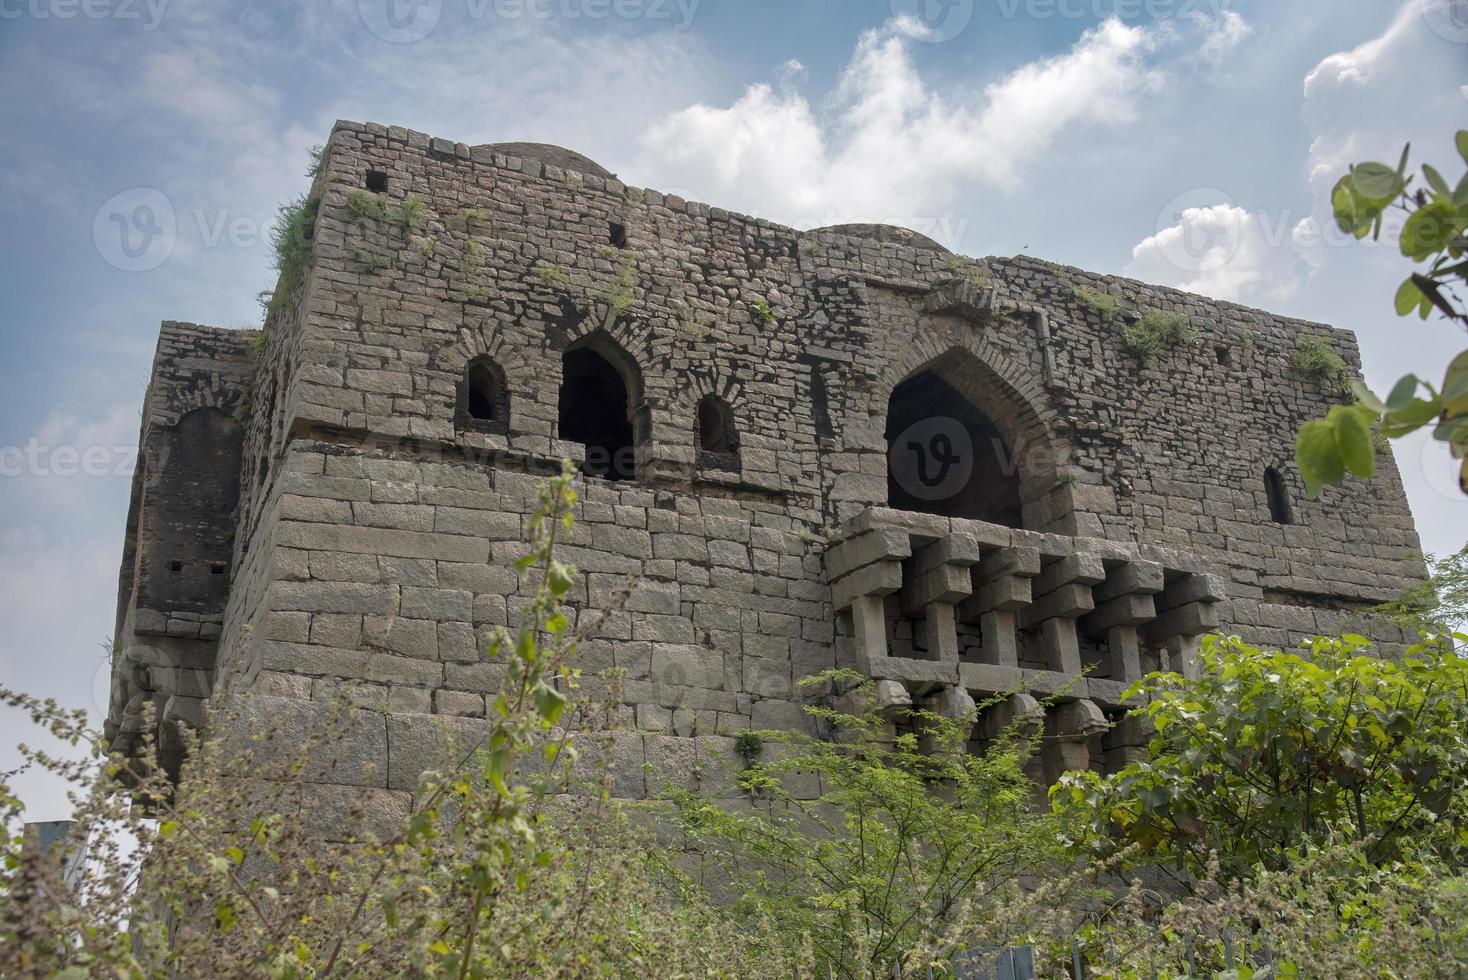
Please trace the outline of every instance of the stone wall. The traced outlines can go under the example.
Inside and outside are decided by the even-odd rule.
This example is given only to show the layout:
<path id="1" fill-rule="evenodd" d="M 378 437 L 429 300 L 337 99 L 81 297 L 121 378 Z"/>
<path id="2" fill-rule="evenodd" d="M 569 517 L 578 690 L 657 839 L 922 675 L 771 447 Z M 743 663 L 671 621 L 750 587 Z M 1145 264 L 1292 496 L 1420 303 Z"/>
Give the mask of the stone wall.
<path id="1" fill-rule="evenodd" d="M 583 653 L 590 675 L 612 665 L 626 670 L 620 792 L 650 794 L 702 743 L 746 728 L 804 725 L 797 680 L 821 668 L 861 660 L 851 602 L 834 602 L 829 552 L 889 503 L 888 408 L 895 388 L 917 375 L 993 427 L 994 480 L 1009 481 L 1018 528 L 974 531 L 974 560 L 900 568 L 890 597 L 941 565 L 983 596 L 1004 548 L 1034 548 L 1027 585 L 1089 601 L 1131 596 L 1128 615 L 1077 635 L 1101 661 L 1135 641 L 1163 658 L 1192 575 L 1215 623 L 1261 642 L 1289 643 L 1421 579 L 1416 536 L 1390 454 L 1375 477 L 1307 499 L 1292 463 L 1294 431 L 1333 403 L 1331 393 L 1290 374 L 1289 359 L 1305 336 L 1321 335 L 1354 367 L 1358 356 L 1350 334 L 1184 293 L 1023 258 L 968 260 L 903 230 L 858 225 L 806 232 L 626 185 L 568 151 L 523 144 L 471 147 L 396 128 L 341 122 L 332 133 L 316 183 L 311 265 L 302 284 L 268 323 L 241 445 L 239 505 L 218 666 L 245 690 L 305 704 L 347 696 L 369 714 L 361 747 L 377 763 L 354 770 L 384 792 L 406 792 L 427 716 L 475 719 L 500 677 L 480 656 L 487 628 L 512 622 L 528 591 L 512 570 L 538 481 L 588 448 L 562 438 L 562 358 L 581 347 L 602 356 L 625 388 L 636 453 L 633 480 L 587 479 L 566 557 L 584 572 L 577 604 L 596 610 L 628 575 L 639 582 L 630 604 Z M 1121 325 L 1149 312 L 1183 314 L 1193 337 L 1143 365 L 1123 346 Z M 466 371 L 487 362 L 498 390 L 493 425 L 469 419 Z M 982 662 L 982 614 L 953 619 L 959 662 Z M 698 432 L 705 404 L 717 406 L 734 442 L 708 453 Z M 1277 469 L 1293 520 L 1274 522 L 1264 473 Z M 895 623 L 882 655 L 915 650 L 913 627 Z M 955 684 L 897 678 L 908 697 L 932 697 Z M 1076 721 L 1097 765 L 1105 751 L 1087 716 Z M 1028 669 L 1042 668 L 1055 646 L 1035 646 Z M 1121 625 L 1143 640 L 1107 639 Z"/>

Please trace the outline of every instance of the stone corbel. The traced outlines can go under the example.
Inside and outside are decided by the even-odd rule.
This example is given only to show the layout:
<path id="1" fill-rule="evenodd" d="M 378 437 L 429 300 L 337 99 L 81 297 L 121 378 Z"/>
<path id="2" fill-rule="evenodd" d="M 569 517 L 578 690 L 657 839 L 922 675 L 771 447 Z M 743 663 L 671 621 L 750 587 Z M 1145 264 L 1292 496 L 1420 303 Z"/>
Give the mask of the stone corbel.
<path id="1" fill-rule="evenodd" d="M 1169 669 L 1195 679 L 1199 670 L 1197 658 L 1202 636 L 1216 629 L 1219 624 L 1219 605 L 1227 596 L 1227 582 L 1219 576 L 1201 573 L 1186 573 L 1168 582 L 1156 601 L 1158 615 L 1144 630 L 1149 642 L 1166 648 L 1169 658 Z"/>
<path id="2" fill-rule="evenodd" d="M 1054 560 L 1034 579 L 1032 588 L 1036 598 L 1021 614 L 1021 625 L 1027 629 L 1040 628 L 1042 635 L 1049 669 L 1069 675 L 1080 675 L 1082 671 L 1076 620 L 1094 609 L 1091 587 L 1107 578 L 1102 558 L 1094 554 L 1078 553 Z"/>
<path id="3" fill-rule="evenodd" d="M 1109 730 L 1110 725 L 1101 709 L 1093 701 L 1082 699 L 1061 704 L 1047 713 L 1044 746 L 1042 756 L 1046 782 L 1053 783 L 1066 771 L 1088 769 L 1090 765 L 1089 740 Z"/>
<path id="4" fill-rule="evenodd" d="M 992 740 L 1000 737 L 1013 727 L 1021 737 L 1032 737 L 1040 733 L 1044 725 L 1045 710 L 1031 694 L 1018 692 L 987 708 L 980 718 L 976 730 L 979 737 L 986 740 Z"/>
<path id="5" fill-rule="evenodd" d="M 972 570 L 973 595 L 958 606 L 958 615 L 966 622 L 978 621 L 981 629 L 983 661 L 988 664 L 1018 668 L 1018 645 L 1016 613 L 1031 603 L 1031 579 L 1040 573 L 1040 553 L 1036 547 L 1021 546 L 1001 548 L 987 553 Z"/>
<path id="6" fill-rule="evenodd" d="M 975 539 L 961 535 L 950 535 L 920 549 L 908 564 L 908 580 L 899 593 L 899 604 L 903 615 L 911 618 L 922 617 L 927 631 L 927 647 L 934 660 L 956 664 L 959 660 L 955 604 L 969 597 L 973 590 L 971 568 L 981 561 L 980 547 Z"/>
<path id="7" fill-rule="evenodd" d="M 1154 619 L 1156 614 L 1153 596 L 1164 589 L 1164 570 L 1160 563 L 1141 560 L 1127 560 L 1110 567 L 1105 582 L 1092 588 L 1096 609 L 1082 621 L 1081 627 L 1088 635 L 1104 638 L 1106 652 L 1103 667 L 1109 680 L 1129 685 L 1141 677 L 1141 654 L 1138 628 Z"/>

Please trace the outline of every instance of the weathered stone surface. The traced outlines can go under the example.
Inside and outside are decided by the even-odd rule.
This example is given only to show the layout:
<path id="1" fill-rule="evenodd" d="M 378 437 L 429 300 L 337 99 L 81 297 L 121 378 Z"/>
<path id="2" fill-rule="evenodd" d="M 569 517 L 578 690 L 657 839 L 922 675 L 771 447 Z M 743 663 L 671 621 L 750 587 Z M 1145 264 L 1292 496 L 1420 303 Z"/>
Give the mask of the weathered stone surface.
<path id="1" fill-rule="evenodd" d="M 473 148 L 406 130 L 340 122 L 324 153 L 305 303 L 288 303 L 262 334 L 164 323 L 143 413 L 141 456 L 126 533 L 108 731 L 121 749 L 135 744 L 146 702 L 193 713 L 223 674 L 282 706 L 284 732 L 299 734 L 315 699 L 361 706 L 345 762 L 322 782 L 362 782 L 373 760 L 404 794 L 432 758 L 432 718 L 477 721 L 506 668 L 480 659 L 494 627 L 516 627 L 538 577 L 515 572 L 541 481 L 568 456 L 595 470 L 601 423 L 630 432 L 622 480 L 587 475 L 558 556 L 578 568 L 570 593 L 588 685 L 624 671 L 612 750 L 617 794 L 632 797 L 684 782 L 690 743 L 754 727 L 811 729 L 798 680 L 839 663 L 873 679 L 890 709 L 964 692 L 1087 699 L 1115 715 L 1125 680 L 1155 663 L 1196 671 L 1197 636 L 1217 627 L 1284 645 L 1421 579 L 1418 545 L 1393 461 L 1383 456 L 1378 476 L 1308 500 L 1287 456 L 1300 422 L 1329 410 L 1330 396 L 1287 372 L 1303 336 L 1321 335 L 1355 368 L 1350 334 L 1180 292 L 1020 257 L 968 260 L 900 229 L 847 225 L 807 233 L 652 192 L 633 200 L 587 165 L 579 186 L 566 180 L 568 151 Z M 1154 310 L 1185 315 L 1197 339 L 1139 365 L 1086 292 L 1108 293 L 1128 315 Z M 355 220 L 346 201 L 370 171 L 385 175 L 388 199 L 420 195 L 434 217 L 413 235 Z M 1046 765 L 1089 764 L 1086 747 L 1071 740 L 1047 751 Z M 563 410 L 591 377 L 613 393 L 603 404 Z M 936 490 L 955 461 L 974 468 L 968 484 Z M 1292 504 L 1287 525 L 1269 505 L 1280 486 Z M 391 275 L 364 265 L 359 250 L 390 258 Z M 276 739 L 269 711 L 249 718 Z"/>

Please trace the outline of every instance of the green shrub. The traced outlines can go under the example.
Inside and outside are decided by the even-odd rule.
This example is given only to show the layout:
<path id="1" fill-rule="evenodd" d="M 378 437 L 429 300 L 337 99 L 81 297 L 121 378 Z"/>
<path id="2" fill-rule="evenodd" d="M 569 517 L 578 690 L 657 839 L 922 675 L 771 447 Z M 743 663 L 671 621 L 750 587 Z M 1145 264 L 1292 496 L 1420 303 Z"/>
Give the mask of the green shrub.
<path id="1" fill-rule="evenodd" d="M 1075 288 L 1073 292 L 1075 296 L 1085 307 L 1100 314 L 1104 322 L 1110 323 L 1120 316 L 1121 309 L 1118 299 L 1110 293 L 1091 290 L 1084 288 Z"/>
<path id="2" fill-rule="evenodd" d="M 1151 675 L 1134 685 L 1128 696 L 1147 700 L 1136 712 L 1156 729 L 1145 758 L 1110 776 L 1069 772 L 1050 792 L 1077 846 L 1108 854 L 1132 843 L 1145 855 L 1194 875 L 1204 875 L 1216 857 L 1226 879 L 1247 878 L 1256 867 L 1283 872 L 1305 845 L 1326 846 L 1337 840 L 1370 841 L 1368 856 L 1379 863 L 1417 855 L 1427 848 L 1460 859 L 1468 854 L 1468 663 L 1444 640 L 1420 644 L 1399 662 L 1366 655 L 1363 638 L 1318 639 L 1303 653 L 1261 650 L 1234 638 L 1205 637 L 1198 680 L 1169 673 Z"/>
<path id="3" fill-rule="evenodd" d="M 836 977 L 891 976 L 895 959 L 915 971 L 964 947 L 1004 941 L 1022 932 L 1017 925 L 989 928 L 989 916 L 1018 898 L 1023 877 L 1055 871 L 1057 828 L 1036 801 L 1035 786 L 1023 768 L 1032 744 L 1016 734 L 998 740 L 980 755 L 966 749 L 973 718 L 949 719 L 921 709 L 908 714 L 894 738 L 890 720 L 874 705 L 871 682 L 861 681 L 846 694 L 848 709 L 808 707 L 817 722 L 835 729 L 831 740 L 789 731 L 762 732 L 763 744 L 776 746 L 768 761 L 752 764 L 736 777 L 761 803 L 734 809 L 692 793 L 673 793 L 680 828 L 707 864 L 717 867 L 712 893 L 747 930 L 770 929 L 781 947 L 794 948 L 808 940 L 819 962 Z M 832 672 L 809 680 L 807 685 L 849 685 L 859 679 L 847 672 Z"/>
<path id="4" fill-rule="evenodd" d="M 406 233 L 416 232 L 425 226 L 432 215 L 423 198 L 418 195 L 409 193 L 405 198 L 398 212 L 399 223 Z"/>
<path id="5" fill-rule="evenodd" d="M 275 290 L 260 293 L 265 321 L 280 314 L 304 280 L 311 261 L 313 227 L 320 199 L 303 195 L 280 205 L 269 236 L 273 259 L 273 267 L 279 272 Z"/>
<path id="6" fill-rule="evenodd" d="M 1297 378 L 1316 384 L 1329 395 L 1339 397 L 1350 394 L 1350 373 L 1346 362 L 1325 337 L 1318 335 L 1311 335 L 1303 337 L 1290 359 L 1290 372 Z"/>
<path id="7" fill-rule="evenodd" d="M 1189 320 L 1185 315 L 1173 312 L 1148 311 L 1137 320 L 1123 325 L 1121 331 L 1123 348 L 1144 366 L 1162 351 L 1190 343 L 1193 338 Z"/>
<path id="8" fill-rule="evenodd" d="M 348 191 L 346 202 L 347 211 L 354 220 L 361 221 L 367 220 L 376 221 L 385 221 L 388 217 L 387 204 L 382 196 L 359 188 Z"/>

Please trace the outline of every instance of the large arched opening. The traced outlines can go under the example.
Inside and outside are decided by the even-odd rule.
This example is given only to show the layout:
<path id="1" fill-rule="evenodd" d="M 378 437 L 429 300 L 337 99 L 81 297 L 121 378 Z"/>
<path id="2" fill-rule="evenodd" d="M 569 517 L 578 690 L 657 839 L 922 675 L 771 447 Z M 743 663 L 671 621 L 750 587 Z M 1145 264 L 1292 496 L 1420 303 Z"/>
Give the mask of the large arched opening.
<path id="1" fill-rule="evenodd" d="M 562 439 L 583 444 L 587 453 L 582 468 L 587 475 L 613 480 L 630 480 L 636 477 L 640 425 L 638 417 L 642 403 L 640 374 L 631 358 L 605 333 L 598 331 L 568 348 L 563 356 L 559 411 L 559 432 Z"/>
<path id="2" fill-rule="evenodd" d="M 890 393 L 885 433 L 888 451 L 888 503 L 897 509 L 979 520 L 1012 527 L 1026 527 L 1026 507 L 1039 499 L 1055 482 L 1055 461 L 1036 415 L 994 372 L 967 351 L 953 350 L 913 370 Z"/>

